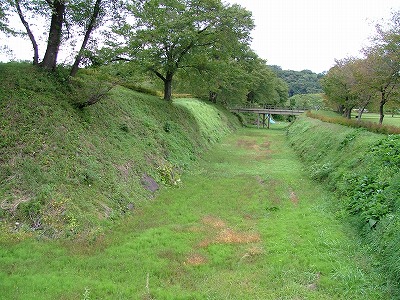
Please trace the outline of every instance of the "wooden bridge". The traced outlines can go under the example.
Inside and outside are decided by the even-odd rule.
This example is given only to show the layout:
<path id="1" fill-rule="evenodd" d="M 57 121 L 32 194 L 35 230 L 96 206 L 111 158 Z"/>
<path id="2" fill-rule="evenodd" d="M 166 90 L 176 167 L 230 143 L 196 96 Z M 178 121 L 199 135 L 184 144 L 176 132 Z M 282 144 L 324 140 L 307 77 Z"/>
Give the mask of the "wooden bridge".
<path id="1" fill-rule="evenodd" d="M 259 129 L 260 125 L 260 119 L 261 117 L 263 129 L 266 125 L 268 129 L 270 127 L 271 115 L 299 115 L 305 112 L 306 111 L 305 109 L 285 108 L 280 108 L 268 106 L 260 107 L 254 107 L 248 106 L 246 107 L 238 107 L 230 108 L 231 113 L 232 112 L 258 113 L 257 126 Z M 267 120 L 267 125 L 266 123 Z"/>

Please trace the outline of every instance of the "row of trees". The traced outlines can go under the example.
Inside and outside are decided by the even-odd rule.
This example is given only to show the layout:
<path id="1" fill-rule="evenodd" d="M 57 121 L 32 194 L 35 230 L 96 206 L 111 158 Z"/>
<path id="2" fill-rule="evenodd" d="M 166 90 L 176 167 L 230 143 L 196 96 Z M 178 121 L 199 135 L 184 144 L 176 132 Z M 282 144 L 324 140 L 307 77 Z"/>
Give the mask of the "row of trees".
<path id="1" fill-rule="evenodd" d="M 99 65 L 135 62 L 134 66 L 140 65 L 145 71 L 151 73 L 163 82 L 164 99 L 171 100 L 173 81 L 178 79 L 180 86 L 216 101 L 218 95 L 225 102 L 232 94 L 250 102 L 275 103 L 284 103 L 287 98 L 287 87 L 249 47 L 251 30 L 255 27 L 251 13 L 238 5 L 228 5 L 219 0 L 53 0 L 2 0 L 0 10 L 0 30 L 9 34 L 21 34 L 10 28 L 8 21 L 9 15 L 18 15 L 25 29 L 24 35 L 31 41 L 33 52 L 33 63 L 49 71 L 54 71 L 57 66 L 57 58 L 61 47 L 74 46 L 71 50 L 77 52 L 69 74 L 74 77 L 80 65 Z M 37 39 L 31 25 L 37 23 L 39 15 L 47 31 L 47 45 L 44 57 L 40 60 Z M 96 29 L 96 38 L 92 37 Z M 81 47 L 76 47 L 79 40 Z"/>
<path id="2" fill-rule="evenodd" d="M 398 105 L 400 104 L 399 96 L 400 90 L 400 11 L 392 13 L 392 17 L 388 24 L 381 24 L 376 26 L 377 32 L 373 40 L 373 44 L 369 48 L 363 49 L 364 58 L 355 58 L 351 57 L 336 61 L 335 66 L 330 69 L 326 75 L 321 81 L 323 88 L 330 101 L 336 105 L 339 112 L 351 119 L 351 112 L 353 108 L 359 108 L 359 120 L 363 112 L 368 107 L 376 107 L 379 109 L 380 117 L 379 123 L 382 124 L 384 117 L 384 108 L 386 104 L 391 102 Z"/>

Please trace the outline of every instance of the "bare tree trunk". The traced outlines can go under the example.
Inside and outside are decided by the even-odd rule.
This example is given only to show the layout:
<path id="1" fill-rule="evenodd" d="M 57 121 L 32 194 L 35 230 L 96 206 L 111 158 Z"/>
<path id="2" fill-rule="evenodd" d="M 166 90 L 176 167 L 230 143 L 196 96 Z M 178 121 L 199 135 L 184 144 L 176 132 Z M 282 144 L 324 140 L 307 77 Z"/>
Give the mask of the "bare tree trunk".
<path id="1" fill-rule="evenodd" d="M 361 118 L 363 113 L 365 109 L 365 106 L 361 108 L 359 108 L 357 119 L 357 121 L 361 121 Z"/>
<path id="2" fill-rule="evenodd" d="M 38 65 L 39 54 L 38 53 L 38 46 L 34 36 L 31 30 L 29 25 L 25 19 L 20 6 L 20 2 L 19 0 L 15 0 L 16 10 L 17 8 L 18 15 L 26 30 L 32 44 L 34 53 L 33 61 L 33 65 Z"/>
<path id="3" fill-rule="evenodd" d="M 337 108 L 337 112 L 342 115 L 344 114 L 344 105 L 340 104 Z"/>
<path id="4" fill-rule="evenodd" d="M 361 121 L 362 115 L 364 112 L 367 106 L 370 102 L 372 98 L 372 97 L 373 96 L 369 95 L 364 97 L 366 97 L 366 100 L 364 101 L 359 109 L 358 115 L 357 117 L 358 121 Z"/>
<path id="5" fill-rule="evenodd" d="M 209 94 L 209 101 L 211 101 L 213 103 L 217 103 L 217 93 L 213 91 L 210 91 Z"/>
<path id="6" fill-rule="evenodd" d="M 254 91 L 250 91 L 247 95 L 247 102 L 251 103 L 255 102 L 254 101 L 255 94 Z"/>
<path id="7" fill-rule="evenodd" d="M 52 15 L 49 34 L 46 52 L 43 60 L 41 64 L 43 68 L 50 71 L 54 71 L 56 67 L 57 61 L 57 56 L 59 51 L 59 47 L 61 42 L 62 31 L 62 27 L 64 22 L 64 15 L 66 6 L 65 1 L 61 0 L 54 0 L 53 2 L 47 1 L 51 3 Z"/>
<path id="8" fill-rule="evenodd" d="M 172 97 L 172 85 L 173 73 L 171 72 L 167 72 L 167 74 L 164 80 L 164 100 L 171 101 Z"/>
<path id="9" fill-rule="evenodd" d="M 351 119 L 351 114 L 353 107 L 348 108 L 346 107 L 344 111 L 344 112 L 343 116 L 347 118 L 347 119 Z"/>
<path id="10" fill-rule="evenodd" d="M 385 89 L 381 89 L 381 100 L 379 106 L 379 114 L 380 112 L 379 124 L 381 125 L 383 124 L 384 114 L 384 106 L 386 102 L 386 93 Z"/>
<path id="11" fill-rule="evenodd" d="M 96 1 L 90 21 L 86 30 L 85 36 L 80 49 L 73 65 L 71 69 L 70 76 L 73 77 L 75 76 L 78 70 L 82 57 L 84 50 L 85 50 L 91 34 L 95 26 L 98 16 L 100 12 L 101 2 L 103 0 L 96 0 Z"/>
<path id="12" fill-rule="evenodd" d="M 380 102 L 379 109 L 380 116 L 379 120 L 379 124 L 381 125 L 383 124 L 384 114 L 384 106 L 385 102 L 381 100 Z"/>

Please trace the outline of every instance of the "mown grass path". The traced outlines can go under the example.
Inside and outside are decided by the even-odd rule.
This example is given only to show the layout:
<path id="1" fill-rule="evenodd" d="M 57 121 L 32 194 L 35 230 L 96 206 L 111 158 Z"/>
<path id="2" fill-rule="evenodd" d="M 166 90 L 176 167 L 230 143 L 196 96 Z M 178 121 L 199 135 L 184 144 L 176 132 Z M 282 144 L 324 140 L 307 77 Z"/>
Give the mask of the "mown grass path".
<path id="1" fill-rule="evenodd" d="M 371 260 L 360 249 L 351 232 L 334 217 L 329 204 L 334 198 L 307 178 L 299 162 L 287 142 L 284 128 L 272 130 L 243 129 L 227 138 L 204 156 L 201 162 L 183 177 L 181 187 L 165 189 L 155 198 L 138 207 L 134 216 L 91 245 L 80 242 L 56 243 L 29 241 L 2 247 L 0 259 L 0 298 L 9 299 L 376 299 L 389 299 L 378 275 L 370 268 Z"/>

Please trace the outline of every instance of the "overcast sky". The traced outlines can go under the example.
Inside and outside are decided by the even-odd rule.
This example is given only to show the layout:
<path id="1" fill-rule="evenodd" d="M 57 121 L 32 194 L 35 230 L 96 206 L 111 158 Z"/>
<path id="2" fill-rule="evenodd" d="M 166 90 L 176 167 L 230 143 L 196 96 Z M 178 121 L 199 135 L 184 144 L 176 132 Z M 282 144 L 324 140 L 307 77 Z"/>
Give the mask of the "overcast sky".
<path id="1" fill-rule="evenodd" d="M 334 64 L 334 59 L 340 59 L 349 56 L 357 56 L 362 47 L 366 45 L 369 37 L 375 33 L 374 24 L 382 19 L 387 20 L 391 17 L 391 10 L 400 10 L 400 0 L 395 0 L 224 0 L 225 3 L 231 4 L 236 3 L 252 12 L 256 27 L 252 34 L 253 39 L 252 48 L 261 58 L 266 59 L 269 65 L 280 65 L 283 69 L 300 70 L 308 69 L 318 73 L 329 70 Z M 14 59 L 25 60 L 33 60 L 32 47 L 29 41 L 24 42 L 19 39 L 7 38 L 5 43 L 13 49 Z M 0 60 L 5 61 L 10 58 L 0 53 Z M 19 23 L 17 16 L 12 23 Z M 4 36 L 0 36 L 3 40 L 0 46 L 4 45 Z M 44 51 L 43 47 L 39 48 Z"/>
<path id="2" fill-rule="evenodd" d="M 368 43 L 368 38 L 375 33 L 374 23 L 382 19 L 388 20 L 393 9 L 400 10 L 400 0 L 224 0 L 230 4 L 236 3 L 252 12 L 256 27 L 252 35 L 253 39 L 252 48 L 261 58 L 266 59 L 269 65 L 280 65 L 283 69 L 300 70 L 308 69 L 318 73 L 327 70 L 334 65 L 334 59 L 340 59 L 350 55 L 359 57 L 361 48 Z"/>

